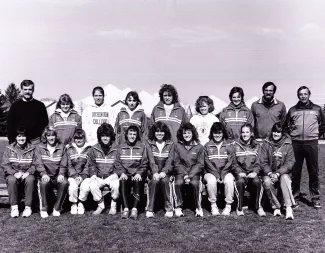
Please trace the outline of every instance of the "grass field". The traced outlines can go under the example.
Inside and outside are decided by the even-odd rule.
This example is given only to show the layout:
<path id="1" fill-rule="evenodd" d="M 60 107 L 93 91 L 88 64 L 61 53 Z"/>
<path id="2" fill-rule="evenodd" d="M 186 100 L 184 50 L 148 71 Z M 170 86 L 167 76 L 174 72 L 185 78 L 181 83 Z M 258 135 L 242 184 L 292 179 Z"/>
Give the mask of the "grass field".
<path id="1" fill-rule="evenodd" d="M 105 213 L 97 217 L 93 217 L 89 211 L 83 216 L 73 216 L 66 212 L 60 217 L 50 217 L 43 221 L 37 212 L 28 219 L 19 218 L 15 219 L 9 218 L 10 208 L 0 208 L 0 252 L 113 252 L 205 252 L 325 252 L 325 216 L 324 209 L 316 210 L 310 207 L 305 203 L 301 203 L 300 208 L 294 211 L 295 220 L 287 221 L 282 217 L 273 217 L 271 213 L 267 213 L 267 218 L 261 218 L 251 211 L 246 211 L 245 217 L 237 217 L 234 213 L 229 217 L 211 217 L 206 209 L 204 218 L 196 218 L 190 210 L 185 210 L 185 217 L 168 219 L 163 217 L 163 211 L 158 212 L 155 218 L 149 220 L 141 213 L 138 220 L 121 220 L 119 215 L 112 217 Z M 321 190 L 323 196 L 325 193 L 324 185 L 325 179 L 324 171 L 325 153 L 325 145 L 320 146 Z M 302 191 L 308 193 L 308 186 L 305 178 L 302 185 Z M 306 174 L 304 169 L 304 179 Z"/>

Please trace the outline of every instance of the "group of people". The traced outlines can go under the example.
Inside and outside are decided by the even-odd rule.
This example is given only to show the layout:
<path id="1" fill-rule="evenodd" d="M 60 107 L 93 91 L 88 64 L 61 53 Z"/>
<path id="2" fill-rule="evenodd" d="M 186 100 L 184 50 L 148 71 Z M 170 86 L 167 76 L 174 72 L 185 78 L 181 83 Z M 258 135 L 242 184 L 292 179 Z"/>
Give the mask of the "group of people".
<path id="1" fill-rule="evenodd" d="M 119 198 L 122 206 L 121 213 L 122 218 L 137 218 L 139 204 L 143 195 L 145 183 L 148 183 L 147 192 L 146 217 L 150 218 L 155 216 L 156 203 L 163 200 L 166 217 L 183 216 L 183 197 L 185 192 L 189 193 L 195 207 L 195 215 L 201 217 L 204 213 L 201 205 L 202 188 L 206 187 L 212 215 L 230 215 L 234 199 L 237 199 L 236 212 L 240 217 L 244 215 L 243 205 L 245 190 L 249 191 L 252 208 L 261 216 L 266 216 L 260 201 L 264 190 L 273 210 L 274 216 L 281 216 L 284 209 L 286 219 L 293 219 L 293 207 L 299 207 L 301 173 L 304 159 L 306 160 L 309 177 L 309 187 L 312 203 L 315 208 L 320 208 L 318 153 L 318 142 L 319 126 L 324 123 L 324 115 L 322 109 L 311 102 L 309 98 L 311 93 L 308 87 L 302 86 L 296 91 L 299 102 L 286 113 L 286 106 L 274 97 L 277 87 L 273 82 L 267 82 L 262 86 L 263 96 L 249 108 L 245 105 L 243 88 L 233 87 L 229 93 L 230 104 L 224 108 L 218 117 L 212 113 L 214 109 L 213 101 L 207 96 L 200 96 L 195 104 L 197 114 L 189 119 L 179 102 L 177 90 L 171 84 L 163 84 L 159 92 L 160 101 L 153 109 L 150 119 L 144 113 L 138 93 L 134 91 L 129 92 L 125 99 L 125 106 L 118 112 L 105 103 L 105 93 L 103 87 L 94 87 L 93 92 L 94 104 L 86 107 L 81 116 L 75 111 L 73 101 L 69 95 L 64 94 L 58 99 L 56 111 L 48 118 L 44 104 L 33 98 L 34 82 L 25 79 L 21 84 L 22 98 L 13 104 L 9 112 L 8 123 L 8 134 L 9 144 L 5 149 L 2 161 L 2 167 L 5 173 L 11 207 L 11 217 L 19 217 L 19 187 L 23 186 L 25 195 L 25 208 L 21 216 L 26 217 L 31 216 L 33 199 L 37 189 L 40 202 L 40 216 L 45 219 L 51 211 L 53 216 L 59 216 L 67 194 L 71 203 L 71 214 L 83 214 L 85 210 L 84 204 L 90 192 L 98 208 L 92 213 L 97 216 L 105 209 L 104 194 L 103 190 L 108 188 L 111 195 L 109 214 L 115 215 Z M 221 211 L 216 204 L 220 187 L 224 187 L 225 207 Z M 53 188 L 58 189 L 53 209 L 50 210 L 49 195 Z"/>

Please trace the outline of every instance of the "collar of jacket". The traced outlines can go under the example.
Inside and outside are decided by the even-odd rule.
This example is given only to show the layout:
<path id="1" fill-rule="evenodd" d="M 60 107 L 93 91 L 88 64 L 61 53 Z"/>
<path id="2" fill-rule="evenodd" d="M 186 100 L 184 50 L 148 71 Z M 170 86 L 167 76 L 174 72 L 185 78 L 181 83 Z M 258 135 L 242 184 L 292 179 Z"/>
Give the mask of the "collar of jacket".
<path id="1" fill-rule="evenodd" d="M 105 101 L 103 104 L 99 106 L 95 104 L 95 103 L 90 105 L 91 107 L 100 108 L 107 106 L 106 105 Z"/>
<path id="2" fill-rule="evenodd" d="M 141 148 L 141 144 L 145 144 L 141 141 L 138 141 L 134 144 L 136 145 L 131 146 L 126 143 L 128 142 L 123 142 L 120 146 L 120 148 Z"/>
<path id="3" fill-rule="evenodd" d="M 24 150 L 23 149 L 23 154 L 24 154 L 31 151 L 35 149 L 35 146 L 30 145 L 32 144 L 27 143 L 27 144 Z M 15 152 L 16 152 L 17 146 L 17 142 L 15 142 L 13 143 L 8 146 L 7 147 L 11 150 Z"/>
<path id="4" fill-rule="evenodd" d="M 234 141 L 230 140 L 224 140 L 223 139 L 222 144 L 221 146 L 225 146 L 230 145 L 234 143 Z M 211 146 L 215 147 L 218 145 L 213 141 L 213 140 L 212 138 L 206 145 L 206 146 L 210 147 L 208 146 L 213 147 Z"/>
<path id="5" fill-rule="evenodd" d="M 255 148 L 257 144 L 258 146 L 259 144 L 255 141 L 257 140 L 251 139 L 249 143 L 244 142 L 241 137 L 237 139 L 238 140 L 234 142 L 238 144 L 243 148 L 247 147 L 254 148 Z"/>
<path id="6" fill-rule="evenodd" d="M 232 102 L 228 105 L 227 109 L 237 110 L 246 109 L 246 108 L 248 109 L 245 104 L 245 102 L 241 102 L 238 106 L 235 106 Z"/>
<path id="7" fill-rule="evenodd" d="M 181 106 L 179 102 L 176 102 L 174 105 L 173 109 L 171 110 L 174 110 L 180 108 Z M 164 109 L 164 103 L 161 101 L 159 101 L 157 105 L 157 107 Z"/>
<path id="8" fill-rule="evenodd" d="M 278 100 L 274 97 L 270 104 L 270 105 L 277 104 L 278 104 Z M 264 99 L 263 101 L 263 97 L 261 97 L 258 102 L 260 104 L 265 104 Z"/>
<path id="9" fill-rule="evenodd" d="M 58 108 L 55 110 L 55 113 L 60 115 L 62 113 L 62 109 Z M 75 114 L 78 112 L 73 109 L 72 108 L 69 112 L 69 116 L 71 114 Z"/>
<path id="10" fill-rule="evenodd" d="M 275 141 L 270 139 L 271 138 L 266 138 L 265 141 L 269 143 L 273 146 L 275 147 L 279 147 L 285 144 L 292 144 L 291 138 L 287 137 L 289 136 L 283 135 L 281 139 L 277 142 L 273 142 Z"/>
<path id="11" fill-rule="evenodd" d="M 75 149 L 79 148 L 74 142 L 72 143 L 70 143 L 68 147 L 68 149 L 73 148 L 71 149 Z M 85 143 L 83 147 L 80 148 L 82 148 L 82 152 L 88 148 L 92 147 L 91 146 L 90 144 L 86 143 Z"/>
<path id="12" fill-rule="evenodd" d="M 156 147 L 156 141 L 152 140 L 148 140 L 148 143 L 151 145 L 155 145 Z M 166 140 L 165 143 L 165 145 L 170 145 L 174 143 L 170 140 Z"/>
<path id="13" fill-rule="evenodd" d="M 195 141 L 192 141 L 190 145 L 191 147 L 199 145 L 199 142 Z M 186 146 L 184 142 L 182 141 L 179 141 L 177 142 L 183 146 Z"/>
<path id="14" fill-rule="evenodd" d="M 138 112 L 136 111 L 143 112 L 144 111 L 143 107 L 140 105 L 139 105 L 134 109 L 133 113 Z M 121 112 L 125 112 L 129 113 L 128 109 L 126 107 L 122 107 L 120 110 Z"/>
<path id="15" fill-rule="evenodd" d="M 61 143 L 57 143 L 55 147 L 55 150 L 62 149 L 62 151 L 65 147 L 65 145 Z M 46 144 L 43 143 L 39 145 L 39 147 L 47 150 L 48 151 Z"/>
<path id="16" fill-rule="evenodd" d="M 296 108 L 299 109 L 303 110 L 304 109 L 311 109 L 313 106 L 314 105 L 312 101 L 310 99 L 309 102 L 305 105 L 299 101 L 296 105 Z"/>
<path id="17" fill-rule="evenodd" d="M 94 145 L 93 148 L 99 151 L 104 154 L 104 151 L 102 149 L 100 144 L 98 143 Z M 114 144 L 112 144 L 110 149 L 108 153 L 112 152 L 113 151 L 117 150 L 117 146 Z"/>

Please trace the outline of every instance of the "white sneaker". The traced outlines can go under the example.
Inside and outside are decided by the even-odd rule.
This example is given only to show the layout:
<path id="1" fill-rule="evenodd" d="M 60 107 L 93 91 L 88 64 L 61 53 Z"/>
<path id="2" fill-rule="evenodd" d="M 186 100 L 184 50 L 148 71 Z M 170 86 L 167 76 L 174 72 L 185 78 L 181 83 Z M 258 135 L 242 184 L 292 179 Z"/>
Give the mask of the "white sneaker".
<path id="1" fill-rule="evenodd" d="M 25 208 L 23 212 L 22 217 L 27 217 L 31 216 L 32 212 L 32 211 L 31 207 L 27 206 L 25 206 Z"/>
<path id="2" fill-rule="evenodd" d="M 244 216 L 244 211 L 242 210 L 238 210 L 237 208 L 236 212 L 237 216 Z"/>
<path id="3" fill-rule="evenodd" d="M 59 217 L 60 215 L 60 211 L 55 210 L 54 208 L 52 214 L 52 215 L 56 217 Z"/>
<path id="4" fill-rule="evenodd" d="M 78 214 L 83 215 L 85 211 L 85 209 L 83 203 L 79 202 L 77 208 L 78 209 L 77 212 Z"/>
<path id="5" fill-rule="evenodd" d="M 110 215 L 114 215 L 118 212 L 117 211 L 116 205 L 112 205 L 112 203 L 108 214 Z"/>
<path id="6" fill-rule="evenodd" d="M 259 209 L 258 207 L 257 214 L 261 217 L 266 217 L 266 214 L 263 208 L 261 206 Z"/>
<path id="7" fill-rule="evenodd" d="M 293 212 L 291 207 L 287 207 L 286 210 L 286 220 L 293 220 L 294 219 Z"/>
<path id="8" fill-rule="evenodd" d="M 10 216 L 13 218 L 17 218 L 19 215 L 18 205 L 15 205 L 11 206 L 11 212 Z"/>
<path id="9" fill-rule="evenodd" d="M 74 215 L 78 213 L 78 207 L 76 203 L 75 203 L 71 205 L 71 209 L 70 213 Z"/>
<path id="10" fill-rule="evenodd" d="M 104 209 L 105 208 L 103 208 L 100 206 L 96 207 L 98 208 L 93 212 L 93 215 L 98 215 L 102 213 Z"/>
<path id="11" fill-rule="evenodd" d="M 203 217 L 203 209 L 202 208 L 198 209 L 197 207 L 195 214 L 196 217 Z"/>
<path id="12" fill-rule="evenodd" d="M 147 218 L 151 218 L 155 217 L 155 216 L 154 212 L 148 211 L 146 211 L 146 216 Z"/>
<path id="13" fill-rule="evenodd" d="M 211 207 L 211 212 L 212 216 L 216 216 L 220 215 L 218 208 L 216 204 L 212 204 Z"/>
<path id="14" fill-rule="evenodd" d="M 178 217 L 183 217 L 184 215 L 181 208 L 176 208 L 175 211 L 175 215 Z"/>
<path id="15" fill-rule="evenodd" d="M 48 218 L 49 216 L 47 212 L 48 211 L 40 211 L 41 218 Z"/>
<path id="16" fill-rule="evenodd" d="M 165 217 L 169 218 L 173 217 L 173 211 L 168 211 L 165 213 Z"/>
<path id="17" fill-rule="evenodd" d="M 273 215 L 276 216 L 281 216 L 281 212 L 280 209 L 274 209 L 274 211 Z"/>
<path id="18" fill-rule="evenodd" d="M 230 204 L 226 204 L 226 205 L 222 212 L 222 215 L 227 216 L 229 216 L 231 212 L 231 205 Z"/>

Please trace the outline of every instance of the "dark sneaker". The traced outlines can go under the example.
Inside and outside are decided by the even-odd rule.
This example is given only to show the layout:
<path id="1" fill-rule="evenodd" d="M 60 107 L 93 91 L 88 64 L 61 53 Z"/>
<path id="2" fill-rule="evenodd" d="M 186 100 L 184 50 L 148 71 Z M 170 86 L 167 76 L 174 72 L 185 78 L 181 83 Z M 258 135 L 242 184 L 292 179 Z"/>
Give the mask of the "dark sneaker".
<path id="1" fill-rule="evenodd" d="M 295 203 L 296 204 L 291 207 L 294 209 L 300 208 L 299 207 L 299 201 L 296 200 Z"/>
<path id="2" fill-rule="evenodd" d="M 313 201 L 313 206 L 316 210 L 317 209 L 321 208 L 321 205 L 319 201 L 315 201 L 314 203 Z"/>

